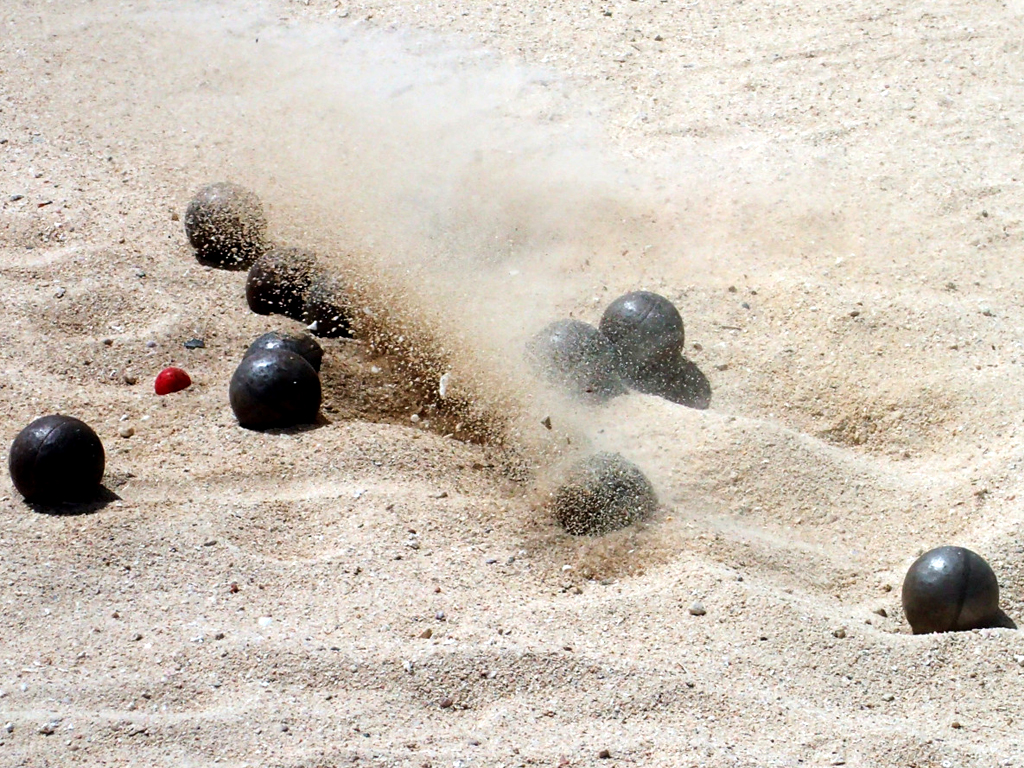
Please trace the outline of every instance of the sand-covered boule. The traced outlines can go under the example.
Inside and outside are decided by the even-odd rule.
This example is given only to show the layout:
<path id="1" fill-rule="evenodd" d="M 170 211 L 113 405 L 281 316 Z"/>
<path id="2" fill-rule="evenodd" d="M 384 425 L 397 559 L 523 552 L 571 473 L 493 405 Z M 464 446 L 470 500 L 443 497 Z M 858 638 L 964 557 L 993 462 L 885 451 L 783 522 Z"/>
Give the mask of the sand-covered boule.
<path id="1" fill-rule="evenodd" d="M 246 283 L 246 300 L 251 311 L 261 315 L 280 314 L 295 320 L 302 320 L 306 302 L 306 295 L 310 287 L 317 265 L 315 256 L 307 251 L 291 247 L 275 247 L 258 257 L 249 270 Z"/>
<path id="2" fill-rule="evenodd" d="M 911 565 L 904 580 L 902 591 L 902 602 L 906 616 L 914 634 L 959 631 L 1003 625 L 1006 620 L 999 608 L 999 586 L 994 572 L 986 561 L 971 550 L 954 546 L 944 546 L 926 552 Z"/>
<path id="3" fill-rule="evenodd" d="M 302 319 L 307 324 L 314 335 L 324 338 L 352 338 L 354 334 L 352 316 L 351 301 L 343 281 L 340 277 L 322 269 L 317 269 L 313 275 L 308 289 L 306 293 Z"/>
<path id="4" fill-rule="evenodd" d="M 584 401 L 601 403 L 626 392 L 626 388 L 616 372 L 616 352 L 612 345 L 597 328 L 577 319 L 565 319 L 550 323 L 532 338 L 527 347 L 527 357 L 534 369 L 548 382 Z"/>
<path id="5" fill-rule="evenodd" d="M 105 453 L 101 440 L 90 426 L 76 418 L 59 414 L 38 418 L 20 431 L 13 442 L 9 453 L 9 472 L 15 487 L 29 501 L 55 502 L 85 500 L 96 494 L 99 489 L 105 465 Z"/>
<path id="6" fill-rule="evenodd" d="M 651 483 L 637 466 L 616 453 L 601 452 L 584 459 L 570 468 L 563 482 L 553 493 L 551 504 L 560 525 L 569 533 L 575 535 L 598 535 L 621 529 L 648 517 L 658 508 L 657 496 Z"/>
<path id="7" fill-rule="evenodd" d="M 260 199 L 252 192 L 232 182 L 217 182 L 200 188 L 187 207 L 184 218 L 184 228 L 189 241 L 195 250 L 197 259 L 212 265 L 229 268 L 248 267 L 266 248 L 267 222 Z"/>

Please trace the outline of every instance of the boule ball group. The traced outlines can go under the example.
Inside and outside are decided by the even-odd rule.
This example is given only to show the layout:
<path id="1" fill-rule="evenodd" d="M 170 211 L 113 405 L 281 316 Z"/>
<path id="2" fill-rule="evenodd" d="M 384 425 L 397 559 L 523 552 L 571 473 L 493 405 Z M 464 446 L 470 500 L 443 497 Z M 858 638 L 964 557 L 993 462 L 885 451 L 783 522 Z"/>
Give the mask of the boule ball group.
<path id="1" fill-rule="evenodd" d="M 580 400 L 600 404 L 632 389 L 696 408 L 706 408 L 710 405 L 711 390 L 706 378 L 684 355 L 685 333 L 682 315 L 667 297 L 648 291 L 633 291 L 617 298 L 605 310 L 597 328 L 577 319 L 561 320 L 548 324 L 527 343 L 527 355 L 531 364 L 545 380 Z"/>
<path id="2" fill-rule="evenodd" d="M 202 187 L 188 206 L 183 225 L 199 260 L 228 268 L 251 266 L 246 284 L 246 301 L 257 314 L 281 314 L 307 323 L 318 336 L 350 336 L 353 330 L 343 285 L 318 264 L 315 256 L 300 249 L 269 246 L 266 219 L 257 196 L 237 185 L 222 182 Z M 657 394 L 665 389 L 667 379 L 678 375 L 685 340 L 683 320 L 676 307 L 665 297 L 646 291 L 635 291 L 619 297 L 607 307 L 597 328 L 575 319 L 551 322 L 529 345 L 529 355 L 548 379 L 584 398 L 602 402 L 632 389 Z M 230 380 L 227 397 L 240 426 L 259 430 L 313 423 L 318 419 L 322 396 L 319 374 L 325 351 L 311 336 L 268 332 L 248 347 Z M 972 550 L 948 546 L 926 552 L 909 567 L 902 589 L 903 610 L 914 634 L 957 631 L 1007 625 L 1008 618 L 1000 611 L 998 579 L 986 561 Z M 100 492 L 106 456 L 97 432 L 79 418 L 57 414 L 36 419 L 18 433 L 9 450 L 9 471 L 15 487 L 28 501 L 45 504 L 91 500 Z M 640 468 L 617 453 L 602 452 L 584 458 L 568 468 L 549 502 L 563 530 L 575 536 L 601 536 L 649 519 L 658 508 L 654 487 Z"/>

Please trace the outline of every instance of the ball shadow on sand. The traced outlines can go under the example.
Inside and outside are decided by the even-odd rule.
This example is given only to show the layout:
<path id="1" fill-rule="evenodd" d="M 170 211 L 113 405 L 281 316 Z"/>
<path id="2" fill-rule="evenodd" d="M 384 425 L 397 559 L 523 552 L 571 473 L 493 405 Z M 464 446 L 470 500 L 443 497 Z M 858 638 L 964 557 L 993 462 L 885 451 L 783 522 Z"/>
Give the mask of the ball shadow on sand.
<path id="1" fill-rule="evenodd" d="M 631 376 L 630 386 L 640 392 L 661 397 L 674 403 L 701 410 L 707 409 L 710 405 L 712 392 L 709 380 L 696 364 L 680 354 L 670 358 L 655 368 L 646 370 L 641 376 Z"/>
<path id="2" fill-rule="evenodd" d="M 36 513 L 52 516 L 81 516 L 94 514 L 102 510 L 112 502 L 121 500 L 120 496 L 104 486 L 100 486 L 92 494 L 76 500 L 62 501 L 26 500 L 26 505 Z"/>
<path id="3" fill-rule="evenodd" d="M 1010 616 L 1000 609 L 987 625 L 988 628 L 1002 628 L 1015 630 L 1019 628 Z"/>

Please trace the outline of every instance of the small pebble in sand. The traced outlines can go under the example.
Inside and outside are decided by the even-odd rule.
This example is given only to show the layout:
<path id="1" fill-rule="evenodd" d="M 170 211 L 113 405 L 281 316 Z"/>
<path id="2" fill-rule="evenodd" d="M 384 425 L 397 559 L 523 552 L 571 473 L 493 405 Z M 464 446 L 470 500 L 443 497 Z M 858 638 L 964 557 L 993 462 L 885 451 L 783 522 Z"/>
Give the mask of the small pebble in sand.
<path id="1" fill-rule="evenodd" d="M 191 379 L 187 372 L 180 368 L 176 367 L 168 367 L 161 371 L 157 376 L 154 382 L 154 389 L 156 394 L 162 396 L 187 389 L 192 383 Z"/>
<path id="2" fill-rule="evenodd" d="M 105 453 L 102 443 L 93 429 L 79 419 L 62 415 L 51 415 L 34 420 L 20 432 L 11 445 L 9 457 L 9 472 L 16 488 L 26 499 L 34 501 L 68 501 L 85 499 L 94 495 L 99 488 L 105 465 Z"/>
<path id="3" fill-rule="evenodd" d="M 694 616 L 702 616 L 706 614 L 706 610 L 702 603 L 698 601 L 691 604 L 688 610 L 689 613 Z"/>
<path id="4" fill-rule="evenodd" d="M 184 218 L 184 229 L 198 260 L 220 267 L 238 267 L 250 265 L 264 250 L 267 224 L 261 203 L 255 194 L 236 184 L 224 182 L 207 185 L 199 190 L 187 207 Z"/>

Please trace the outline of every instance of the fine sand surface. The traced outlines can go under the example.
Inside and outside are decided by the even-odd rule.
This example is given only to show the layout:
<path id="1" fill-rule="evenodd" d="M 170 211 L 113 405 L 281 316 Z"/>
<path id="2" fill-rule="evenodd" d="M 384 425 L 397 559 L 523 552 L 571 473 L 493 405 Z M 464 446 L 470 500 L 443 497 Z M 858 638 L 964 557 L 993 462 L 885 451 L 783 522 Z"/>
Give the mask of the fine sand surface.
<path id="1" fill-rule="evenodd" d="M 433 2 L 314 0 L 258 3 L 4 0 L 0 5 L 0 396 L 2 449 L 34 417 L 60 411 L 87 420 L 106 444 L 108 504 L 61 514 L 28 506 L 0 476 L 0 766 L 751 766 L 1024 766 L 1024 637 L 1009 628 L 913 637 L 899 605 L 905 568 L 924 550 L 951 543 L 977 550 L 997 571 L 1005 613 L 1024 621 L 1024 2 L 736 2 Z M 191 256 L 179 218 L 196 187 L 221 178 L 241 182 L 262 196 L 275 240 L 317 249 L 396 340 L 385 357 L 360 342 L 326 340 L 324 424 L 263 434 L 239 428 L 228 406 L 227 382 L 245 347 L 261 332 L 302 326 L 246 310 L 243 272 L 206 269 Z M 687 324 L 686 353 L 709 378 L 715 395 L 707 412 L 632 393 L 592 410 L 563 402 L 533 381 L 520 363 L 524 341 L 545 323 L 570 314 L 595 323 L 615 295 L 643 287 L 675 300 Z M 652 478 L 663 506 L 648 524 L 596 540 L 564 535 L 543 503 L 561 463 L 598 448 L 623 452 Z M 429 402 L 442 370 L 475 427 L 439 412 Z M 165 398 L 153 394 L 153 377 L 168 364 L 188 369 L 194 386 Z"/>

